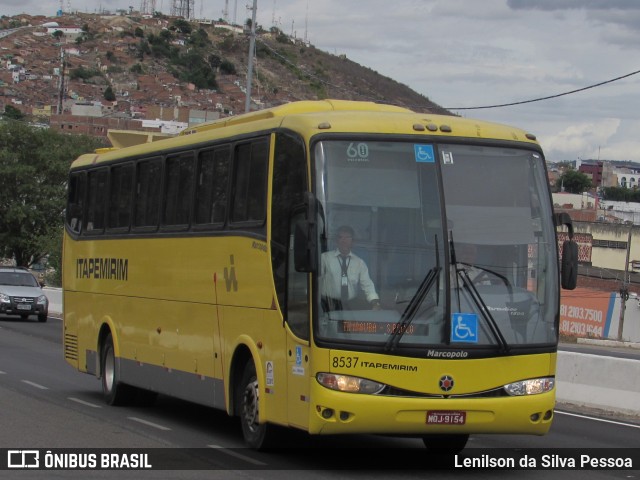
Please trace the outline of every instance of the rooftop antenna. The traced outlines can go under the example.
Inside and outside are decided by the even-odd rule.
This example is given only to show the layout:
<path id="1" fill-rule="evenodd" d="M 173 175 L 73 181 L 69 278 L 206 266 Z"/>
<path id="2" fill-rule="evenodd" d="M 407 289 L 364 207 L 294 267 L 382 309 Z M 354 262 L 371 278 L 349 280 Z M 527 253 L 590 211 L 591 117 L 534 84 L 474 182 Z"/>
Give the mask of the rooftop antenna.
<path id="1" fill-rule="evenodd" d="M 255 48 L 256 15 L 257 9 L 257 0 L 253 0 L 252 14 L 251 31 L 250 39 L 249 56 L 248 70 L 247 79 L 246 96 L 245 107 L 245 112 L 250 112 L 251 94 L 251 90 L 253 71 L 253 63 Z"/>
<path id="2" fill-rule="evenodd" d="M 276 26 L 276 0 L 274 0 L 273 3 L 272 21 L 272 26 Z"/>
<path id="3" fill-rule="evenodd" d="M 306 9 L 305 24 L 304 43 L 307 44 L 308 42 L 308 17 L 309 5 L 309 1 L 307 0 Z"/>

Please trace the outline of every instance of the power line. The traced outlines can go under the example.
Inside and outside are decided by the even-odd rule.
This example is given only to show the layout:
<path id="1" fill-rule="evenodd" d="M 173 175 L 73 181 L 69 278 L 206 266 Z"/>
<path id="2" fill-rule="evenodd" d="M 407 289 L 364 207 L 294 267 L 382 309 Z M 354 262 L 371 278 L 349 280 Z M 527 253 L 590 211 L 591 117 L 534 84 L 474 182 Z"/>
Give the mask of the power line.
<path id="1" fill-rule="evenodd" d="M 443 107 L 449 110 L 467 110 L 482 109 L 497 108 L 518 105 L 552 99 L 591 89 L 597 87 L 617 81 L 640 73 L 640 69 L 635 71 L 603 82 L 602 82 L 585 87 L 562 93 L 533 99 L 509 103 L 472 107 Z"/>
<path id="2" fill-rule="evenodd" d="M 542 101 L 569 95 L 618 81 L 622 79 L 627 78 L 640 73 L 640 69 L 630 73 L 611 79 L 581 88 L 558 94 L 532 99 L 510 103 L 471 107 L 440 107 L 446 110 L 467 110 L 484 109 L 506 107 Z M 333 84 L 311 73 L 301 70 L 300 67 L 281 55 L 265 42 L 260 39 L 257 40 L 274 55 L 278 57 L 282 61 L 294 67 L 307 77 L 325 85 L 347 93 L 347 89 L 339 85 Z M 381 99 L 374 99 L 366 95 L 360 95 L 374 102 Z M 408 105 L 409 108 L 419 107 L 417 105 Z M 424 108 L 424 105 L 419 106 Z"/>

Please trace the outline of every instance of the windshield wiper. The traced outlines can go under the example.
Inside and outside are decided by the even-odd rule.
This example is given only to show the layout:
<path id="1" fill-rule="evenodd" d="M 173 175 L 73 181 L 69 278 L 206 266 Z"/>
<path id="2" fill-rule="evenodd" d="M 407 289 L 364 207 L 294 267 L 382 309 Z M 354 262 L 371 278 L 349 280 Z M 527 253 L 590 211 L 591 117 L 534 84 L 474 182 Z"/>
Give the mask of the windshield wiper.
<path id="1" fill-rule="evenodd" d="M 450 237 L 451 260 L 456 272 L 456 280 L 458 291 L 460 291 L 458 278 L 461 278 L 465 287 L 469 290 L 471 298 L 479 309 L 483 317 L 487 323 L 493 335 L 500 346 L 500 350 L 505 353 L 509 352 L 510 348 L 495 319 L 489 310 L 482 297 L 475 286 L 473 282 L 470 278 L 466 269 L 457 267 L 460 265 L 471 265 L 461 262 L 457 262 L 455 252 L 452 231 Z M 494 273 L 506 283 L 510 296 L 513 296 L 511 287 L 506 277 L 486 269 L 492 273 Z M 461 310 L 460 305 L 460 293 L 458 293 L 458 310 Z M 483 270 L 483 268 L 477 267 Z"/>
<path id="2" fill-rule="evenodd" d="M 422 281 L 416 292 L 403 312 L 401 317 L 386 343 L 384 350 L 390 352 L 394 351 L 402 337 L 418 312 L 423 301 L 439 278 L 440 269 L 437 237 L 436 235 L 435 242 L 436 265 L 429 271 Z M 439 292 L 436 292 L 436 304 L 439 304 Z"/>
<path id="3" fill-rule="evenodd" d="M 457 269 L 458 265 L 463 265 L 468 267 L 477 269 L 491 274 L 500 279 L 505 285 L 509 293 L 511 300 L 513 297 L 513 288 L 507 277 L 503 275 L 498 272 L 483 266 L 471 263 L 457 261 L 455 264 L 458 272 L 463 272 L 468 278 L 468 271 L 465 269 Z M 475 282 L 469 278 L 470 281 Z"/>

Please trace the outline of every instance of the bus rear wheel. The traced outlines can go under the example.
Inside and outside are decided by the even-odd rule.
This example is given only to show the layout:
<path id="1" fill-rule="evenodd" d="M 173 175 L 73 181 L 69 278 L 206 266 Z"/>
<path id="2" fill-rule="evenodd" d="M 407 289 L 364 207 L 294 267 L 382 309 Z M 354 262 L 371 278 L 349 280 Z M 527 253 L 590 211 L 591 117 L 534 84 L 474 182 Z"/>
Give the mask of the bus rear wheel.
<path id="1" fill-rule="evenodd" d="M 103 393 L 106 403 L 114 406 L 127 404 L 131 402 L 134 393 L 133 388 L 120 382 L 116 365 L 114 348 L 112 336 L 110 332 L 105 339 L 101 351 L 101 380 Z"/>
<path id="2" fill-rule="evenodd" d="M 265 423 L 260 423 L 259 401 L 260 389 L 254 363 L 250 360 L 244 369 L 241 381 L 239 384 L 236 397 L 237 406 L 236 410 L 239 414 L 244 439 L 247 446 L 259 450 L 264 450 L 274 446 L 274 427 Z"/>
<path id="3" fill-rule="evenodd" d="M 462 451 L 465 447 L 469 438 L 469 434 L 434 434 L 432 435 L 426 435 L 422 437 L 425 447 L 430 451 L 435 453 L 456 454 Z"/>

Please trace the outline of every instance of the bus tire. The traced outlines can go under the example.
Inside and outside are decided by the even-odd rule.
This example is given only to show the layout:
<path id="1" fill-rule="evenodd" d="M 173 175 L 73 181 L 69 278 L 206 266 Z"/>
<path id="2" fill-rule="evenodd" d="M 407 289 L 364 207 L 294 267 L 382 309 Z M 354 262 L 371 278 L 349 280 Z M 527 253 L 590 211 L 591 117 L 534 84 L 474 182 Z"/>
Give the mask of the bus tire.
<path id="1" fill-rule="evenodd" d="M 132 401 L 134 390 L 129 386 L 120 382 L 116 366 L 115 354 L 112 336 L 110 332 L 105 339 L 101 349 L 100 362 L 101 360 L 101 380 L 103 393 L 106 403 L 113 406 L 126 405 Z"/>
<path id="2" fill-rule="evenodd" d="M 465 447 L 469 438 L 469 434 L 435 434 L 431 435 L 426 435 L 422 437 L 425 447 L 430 451 L 434 453 L 440 453 L 452 455 L 461 452 Z"/>
<path id="3" fill-rule="evenodd" d="M 238 388 L 236 397 L 237 407 L 236 411 L 239 413 L 242 431 L 245 442 L 248 447 L 258 450 L 264 450 L 273 446 L 274 427 L 265 423 L 260 423 L 259 410 L 259 397 L 260 387 L 258 381 L 254 363 L 250 360 L 245 367 Z"/>

